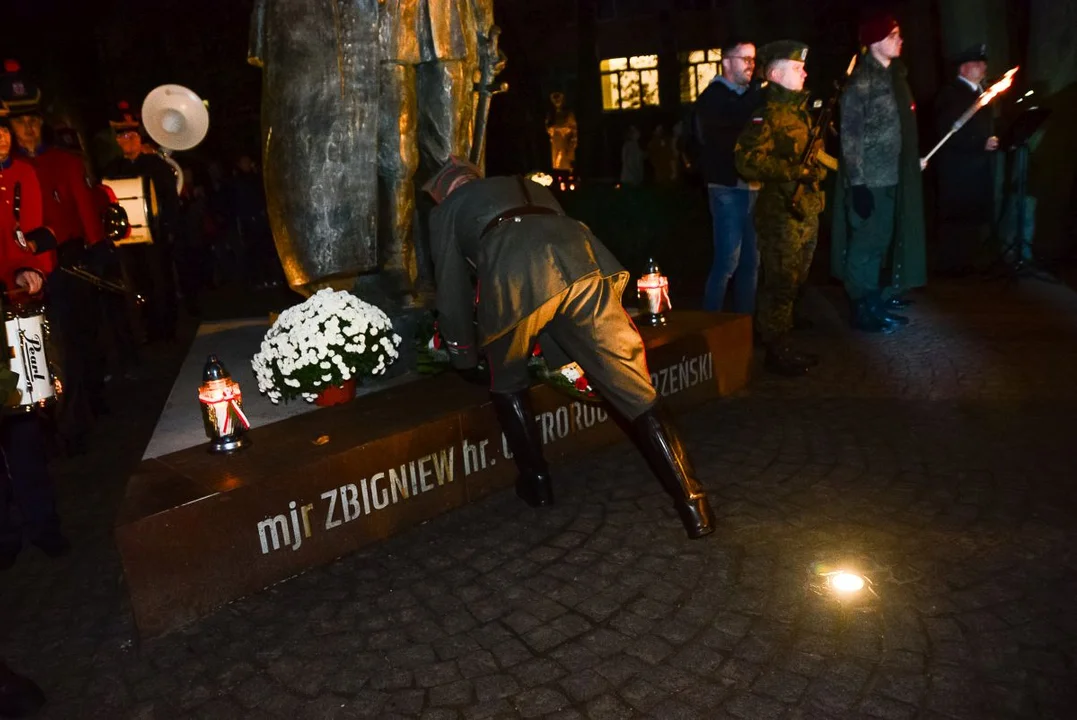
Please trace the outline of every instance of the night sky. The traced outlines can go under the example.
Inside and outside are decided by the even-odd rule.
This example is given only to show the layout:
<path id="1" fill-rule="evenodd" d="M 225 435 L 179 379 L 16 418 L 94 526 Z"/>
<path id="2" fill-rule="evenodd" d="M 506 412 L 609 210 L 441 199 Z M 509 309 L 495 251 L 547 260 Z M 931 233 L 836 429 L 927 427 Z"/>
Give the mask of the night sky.
<path id="1" fill-rule="evenodd" d="M 193 155 L 230 160 L 240 154 L 258 155 L 260 71 L 246 63 L 251 0 L 4 0 L 12 5 L 10 29 L 0 46 L 5 57 L 17 57 L 31 76 L 40 79 L 52 121 L 61 116 L 90 136 L 106 125 L 108 107 L 121 98 L 137 106 L 148 91 L 163 82 L 187 85 L 210 103 L 211 133 Z M 513 87 L 508 95 L 496 97 L 491 119 L 490 153 L 494 170 L 531 170 L 547 151 L 543 123 L 550 91 L 564 90 L 585 124 L 590 97 L 577 98 L 580 74 L 575 58 L 565 61 L 566 53 L 587 52 L 588 38 L 576 35 L 573 13 L 577 5 L 602 11 L 606 0 L 498 0 L 494 9 L 504 30 L 502 45 L 510 60 L 503 78 Z M 809 60 L 809 83 L 820 95 L 829 92 L 830 78 L 841 72 L 855 48 L 855 23 L 865 9 L 882 5 L 872 0 L 773 0 L 750 2 L 729 1 L 730 9 L 711 16 L 718 27 L 701 29 L 718 40 L 730 32 L 746 32 L 762 40 L 793 36 L 815 44 Z M 942 70 L 938 28 L 919 28 L 919 37 L 907 31 L 906 54 L 914 90 L 923 96 L 933 92 Z M 671 123 L 681 108 L 669 105 L 627 118 L 592 112 L 591 124 L 602 126 L 602 143 L 619 145 L 622 123 L 636 121 L 648 128 L 659 122 Z M 900 13 L 909 6 L 935 6 L 938 0 L 909 0 L 890 3 Z M 751 16 L 756 27 L 732 30 L 732 17 Z M 697 7 L 702 0 L 674 0 L 673 7 Z M 643 32 L 658 35 L 664 30 L 652 19 Z M 659 0 L 635 0 L 642 7 L 664 6 Z M 595 32 L 609 34 L 609 26 L 598 23 Z M 596 165 L 607 166 L 610 160 L 599 156 Z M 598 55 L 591 37 L 591 56 Z"/>

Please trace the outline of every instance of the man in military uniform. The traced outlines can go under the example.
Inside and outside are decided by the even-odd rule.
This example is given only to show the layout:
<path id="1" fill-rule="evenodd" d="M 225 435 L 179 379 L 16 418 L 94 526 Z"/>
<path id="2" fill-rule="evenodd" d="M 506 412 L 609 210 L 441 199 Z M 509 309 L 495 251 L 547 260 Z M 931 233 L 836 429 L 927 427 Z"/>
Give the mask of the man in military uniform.
<path id="1" fill-rule="evenodd" d="M 104 408 L 104 360 L 99 342 L 100 315 L 96 288 L 59 268 L 89 265 L 90 254 L 105 249 L 102 222 L 83 160 L 72 152 L 43 144 L 43 122 L 40 91 L 20 73 L 17 63 L 10 60 L 5 63 L 5 74 L 0 84 L 0 95 L 11 111 L 11 125 L 18 147 L 18 155 L 35 169 L 42 192 L 44 220 L 55 236 L 58 268 L 48 277 L 49 297 L 48 310 L 53 333 L 58 340 L 64 387 L 58 418 L 59 433 L 69 453 L 78 454 L 85 450 L 85 438 L 97 413 Z"/>
<path id="2" fill-rule="evenodd" d="M 763 183 L 755 210 L 755 223 L 764 274 L 756 316 L 757 331 L 766 350 L 765 367 L 775 373 L 791 376 L 802 375 L 816 362 L 813 357 L 795 352 L 790 346 L 788 334 L 793 328 L 793 313 L 799 290 L 808 275 L 818 236 L 818 217 L 824 206 L 824 195 L 818 186 L 827 169 L 820 163 L 805 166 L 802 162 L 811 136 L 812 120 L 806 108 L 807 94 L 803 90 L 808 46 L 794 41 L 778 41 L 763 49 L 766 65 L 765 76 L 769 83 L 764 92 L 764 104 L 739 136 L 735 152 L 736 169 L 743 178 Z M 805 188 L 794 205 L 794 195 L 801 183 Z"/>
<path id="3" fill-rule="evenodd" d="M 840 98 L 841 120 L 841 153 L 832 238 L 832 273 L 843 281 L 853 307 L 852 327 L 869 332 L 890 332 L 909 320 L 890 311 L 907 306 L 901 293 L 926 283 L 925 239 L 922 200 L 921 171 L 914 101 L 900 57 L 903 42 L 898 22 L 888 14 L 870 16 L 859 28 L 861 44 L 866 47 Z M 884 285 L 879 278 L 889 258 L 890 281 Z"/>
<path id="4" fill-rule="evenodd" d="M 151 341 L 171 341 L 175 337 L 177 318 L 177 307 L 172 254 L 174 239 L 179 219 L 179 201 L 174 170 L 165 160 L 144 145 L 143 140 L 141 119 L 126 101 L 120 101 L 115 108 L 110 123 L 123 156 L 107 166 L 104 175 L 109 178 L 147 177 L 153 181 L 157 200 L 157 215 L 152 244 L 125 245 L 119 248 L 120 260 L 124 267 L 125 280 L 131 290 L 140 292 L 146 299 L 146 340 Z"/>
<path id="5" fill-rule="evenodd" d="M 541 438 L 528 397 L 528 359 L 538 341 L 551 367 L 560 367 L 574 358 L 595 388 L 631 425 L 633 438 L 671 497 L 690 538 L 697 538 L 713 532 L 713 514 L 676 429 L 659 404 L 647 370 L 643 342 L 619 302 L 630 275 L 585 226 L 567 217 L 548 189 L 519 177 L 481 178 L 478 168 L 453 158 L 425 187 L 438 205 L 431 214 L 431 236 L 440 329 L 454 367 L 467 376 L 476 376 L 490 387 L 494 408 L 518 467 L 517 494 L 532 506 L 552 504 L 553 494 Z M 491 371 L 484 376 L 477 372 L 482 347 Z M 471 277 L 477 278 L 478 295 Z"/>
<path id="6" fill-rule="evenodd" d="M 68 540 L 62 535 L 46 460 L 45 437 L 40 416 L 32 411 L 0 418 L 0 571 L 8 568 L 15 562 L 23 544 L 23 535 L 49 555 L 60 557 L 71 549 Z M 33 299 L 39 297 L 55 265 L 50 251 L 36 256 L 30 249 L 37 231 L 42 225 L 42 201 L 36 175 L 30 164 L 11 156 L 12 139 L 6 107 L 0 110 L 0 280 L 9 298 Z M 12 517 L 13 505 L 17 507 L 22 521 L 20 528 Z M 6 394 L 0 401 L 0 406 L 8 400 Z"/>
<path id="7" fill-rule="evenodd" d="M 994 128 L 995 121 L 991 109 L 984 109 L 974 115 L 939 151 L 936 163 L 939 182 L 939 213 L 940 229 L 939 268 L 943 272 L 960 275 L 971 272 L 975 253 L 988 238 L 994 213 L 995 164 L 999 141 Z M 935 128 L 940 138 L 949 132 L 953 124 L 978 98 L 984 90 L 983 83 L 987 68 L 987 48 L 981 44 L 967 49 L 953 58 L 959 74 L 939 91 L 935 106 Z"/>

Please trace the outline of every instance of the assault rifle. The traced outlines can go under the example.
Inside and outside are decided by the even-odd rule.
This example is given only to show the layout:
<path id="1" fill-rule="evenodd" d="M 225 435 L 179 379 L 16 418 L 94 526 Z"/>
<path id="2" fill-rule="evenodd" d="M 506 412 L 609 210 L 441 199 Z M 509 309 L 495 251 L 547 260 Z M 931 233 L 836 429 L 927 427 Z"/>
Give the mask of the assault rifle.
<path id="1" fill-rule="evenodd" d="M 820 164 L 833 171 L 837 170 L 838 165 L 837 160 L 825 152 L 823 148 L 825 135 L 832 123 L 837 105 L 848 81 L 857 64 L 858 55 L 854 55 L 849 64 L 841 81 L 834 81 L 835 91 L 822 111 L 809 137 L 798 167 L 806 169 L 813 169 Z M 806 183 L 802 182 L 798 184 L 791 200 L 791 207 L 796 209 L 806 189 Z"/>

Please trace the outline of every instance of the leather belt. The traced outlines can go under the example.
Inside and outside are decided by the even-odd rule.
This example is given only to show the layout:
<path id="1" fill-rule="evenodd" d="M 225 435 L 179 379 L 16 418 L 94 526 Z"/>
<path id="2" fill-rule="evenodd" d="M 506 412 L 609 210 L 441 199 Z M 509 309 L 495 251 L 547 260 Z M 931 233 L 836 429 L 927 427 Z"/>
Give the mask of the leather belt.
<path id="1" fill-rule="evenodd" d="M 485 236 L 502 223 L 516 218 L 528 215 L 561 215 L 556 209 L 537 205 L 524 205 L 504 211 L 496 216 L 489 222 L 481 233 L 480 238 Z"/>

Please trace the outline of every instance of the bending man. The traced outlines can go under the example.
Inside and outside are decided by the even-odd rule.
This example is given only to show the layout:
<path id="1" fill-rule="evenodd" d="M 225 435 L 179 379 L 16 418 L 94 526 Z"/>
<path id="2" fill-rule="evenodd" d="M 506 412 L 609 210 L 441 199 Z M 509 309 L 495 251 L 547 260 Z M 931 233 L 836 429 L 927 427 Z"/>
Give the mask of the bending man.
<path id="1" fill-rule="evenodd" d="M 519 470 L 516 493 L 533 507 L 553 504 L 553 492 L 539 431 L 528 397 L 528 358 L 539 340 L 551 368 L 575 359 L 597 391 L 631 424 L 631 435 L 673 502 L 691 539 L 713 533 L 713 514 L 673 423 L 659 405 L 647 368 L 642 340 L 619 302 L 630 275 L 585 226 L 567 217 L 548 190 L 520 177 L 481 178 L 478 168 L 453 158 L 425 187 L 438 205 L 431 215 L 431 239 L 440 327 L 454 367 L 476 381 L 480 347 L 484 350 L 491 370 L 489 380 L 494 408 Z M 478 295 L 471 280 L 477 278 Z"/>

